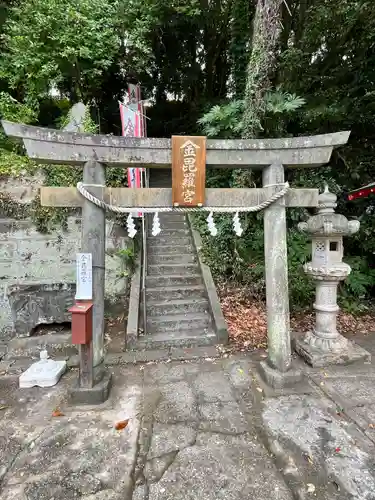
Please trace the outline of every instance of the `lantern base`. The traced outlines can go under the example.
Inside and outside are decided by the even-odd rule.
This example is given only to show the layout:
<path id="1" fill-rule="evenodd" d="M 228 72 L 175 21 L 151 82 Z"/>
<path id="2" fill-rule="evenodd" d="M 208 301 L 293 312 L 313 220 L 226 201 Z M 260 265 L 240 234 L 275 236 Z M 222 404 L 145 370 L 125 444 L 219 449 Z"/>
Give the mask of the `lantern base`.
<path id="1" fill-rule="evenodd" d="M 343 348 L 339 350 L 337 349 L 331 350 L 314 345 L 307 341 L 314 335 L 310 332 L 300 339 L 296 339 L 294 344 L 295 350 L 307 363 L 313 367 L 322 367 L 341 364 L 341 365 L 350 364 L 358 361 L 371 362 L 371 354 L 361 347 L 353 342 L 349 341 L 342 343 Z M 337 346 L 337 341 L 335 345 Z"/>

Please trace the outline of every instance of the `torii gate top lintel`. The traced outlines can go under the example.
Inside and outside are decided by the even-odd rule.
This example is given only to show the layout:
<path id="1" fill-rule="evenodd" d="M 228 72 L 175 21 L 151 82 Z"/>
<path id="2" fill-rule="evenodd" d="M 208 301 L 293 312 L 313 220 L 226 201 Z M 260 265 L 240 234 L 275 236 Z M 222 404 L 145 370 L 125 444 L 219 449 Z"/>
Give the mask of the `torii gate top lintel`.
<path id="1" fill-rule="evenodd" d="M 134 167 L 167 167 L 171 165 L 171 139 L 161 138 L 135 138 L 75 133 L 14 123 L 3 120 L 2 124 L 8 137 L 22 138 L 29 157 L 41 163 L 49 163 L 81 165 L 89 161 L 95 161 L 108 165 L 130 165 Z M 329 162 L 333 148 L 346 144 L 350 134 L 347 130 L 342 132 L 304 137 L 269 139 L 234 140 L 216 139 L 207 140 L 207 167 L 214 168 L 255 168 L 262 169 L 274 163 L 282 164 L 286 167 L 316 167 Z"/>

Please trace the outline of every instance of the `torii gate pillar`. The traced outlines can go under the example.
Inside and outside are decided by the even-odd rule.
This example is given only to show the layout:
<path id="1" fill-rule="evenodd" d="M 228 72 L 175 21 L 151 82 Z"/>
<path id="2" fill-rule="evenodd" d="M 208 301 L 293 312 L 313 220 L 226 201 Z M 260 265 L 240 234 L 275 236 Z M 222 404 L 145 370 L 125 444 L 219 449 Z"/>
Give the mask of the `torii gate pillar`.
<path id="1" fill-rule="evenodd" d="M 290 369 L 291 359 L 289 309 L 288 284 L 288 270 L 285 264 L 287 256 L 286 227 L 286 217 L 285 200 L 281 199 L 267 208 L 264 212 L 264 240 L 266 287 L 267 315 L 268 335 L 272 340 L 269 344 L 269 360 L 272 366 L 281 372 L 285 372 Z M 285 182 L 284 175 L 284 167 L 278 163 L 264 169 L 262 174 L 263 182 L 263 187 L 270 190 L 272 194 L 277 190 L 276 186 Z"/>
<path id="2" fill-rule="evenodd" d="M 266 208 L 264 212 L 264 243 L 267 315 L 268 359 L 260 364 L 261 373 L 266 382 L 274 388 L 280 388 L 287 384 L 301 380 L 302 372 L 291 369 L 291 347 L 288 281 L 287 248 L 286 209 L 285 198 L 281 199 Z M 285 182 L 284 166 L 276 163 L 263 169 L 262 176 L 263 188 L 268 190 L 270 195 L 277 191 L 277 186 Z"/>

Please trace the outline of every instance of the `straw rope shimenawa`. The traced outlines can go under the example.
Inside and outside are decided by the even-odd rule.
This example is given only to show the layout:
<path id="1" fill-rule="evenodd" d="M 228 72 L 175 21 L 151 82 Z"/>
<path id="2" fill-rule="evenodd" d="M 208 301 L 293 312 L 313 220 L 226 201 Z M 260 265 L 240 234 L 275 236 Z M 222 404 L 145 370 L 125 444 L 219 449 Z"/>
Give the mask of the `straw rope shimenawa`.
<path id="1" fill-rule="evenodd" d="M 243 232 L 239 217 L 239 212 L 245 212 L 247 213 L 260 211 L 266 208 L 284 196 L 289 190 L 289 183 L 266 185 L 264 188 L 276 186 L 282 186 L 282 189 L 271 195 L 269 199 L 257 205 L 250 207 L 176 207 L 120 207 L 109 204 L 99 199 L 90 193 L 82 182 L 77 183 L 77 189 L 82 196 L 99 207 L 105 210 L 111 211 L 115 213 L 130 213 L 127 220 L 128 236 L 133 239 L 137 231 L 132 216 L 132 212 L 154 213 L 152 232 L 153 236 L 157 236 L 161 232 L 160 223 L 158 215 L 159 212 L 209 212 L 207 219 L 208 227 L 209 231 L 212 236 L 216 236 L 218 232 L 213 217 L 213 213 L 234 213 L 233 224 L 233 230 L 237 236 L 241 236 Z"/>
<path id="2" fill-rule="evenodd" d="M 141 212 L 145 213 L 166 212 L 200 212 L 204 211 L 209 212 L 231 213 L 244 212 L 255 212 L 263 210 L 286 195 L 289 189 L 289 183 L 269 185 L 264 186 L 264 188 L 276 186 L 282 186 L 281 190 L 271 195 L 269 199 L 257 205 L 250 207 L 180 207 L 120 207 L 109 204 L 99 199 L 90 193 L 82 182 L 78 182 L 77 185 L 77 189 L 82 196 L 102 209 L 118 213 L 124 213 Z"/>

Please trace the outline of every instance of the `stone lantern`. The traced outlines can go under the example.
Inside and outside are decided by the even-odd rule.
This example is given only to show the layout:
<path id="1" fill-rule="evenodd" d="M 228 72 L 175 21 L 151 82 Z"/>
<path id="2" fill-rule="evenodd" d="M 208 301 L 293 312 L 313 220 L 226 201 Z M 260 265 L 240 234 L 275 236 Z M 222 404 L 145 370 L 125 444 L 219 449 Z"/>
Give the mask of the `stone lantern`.
<path id="1" fill-rule="evenodd" d="M 312 244 L 312 261 L 305 264 L 304 271 L 316 282 L 316 296 L 314 307 L 316 314 L 314 330 L 307 333 L 303 338 L 296 340 L 295 347 L 296 351 L 312 366 L 322 366 L 352 362 L 359 359 L 370 359 L 370 354 L 359 346 L 348 340 L 337 331 L 337 316 L 339 309 L 337 302 L 337 289 L 340 281 L 345 280 L 351 271 L 350 266 L 342 261 L 343 257 L 343 236 L 348 236 L 357 232 L 360 226 L 359 221 L 348 221 L 346 217 L 335 212 L 337 196 L 329 191 L 327 185 L 325 191 L 319 195 L 317 215 L 310 217 L 308 221 L 298 224 L 299 230 L 311 234 Z"/>

